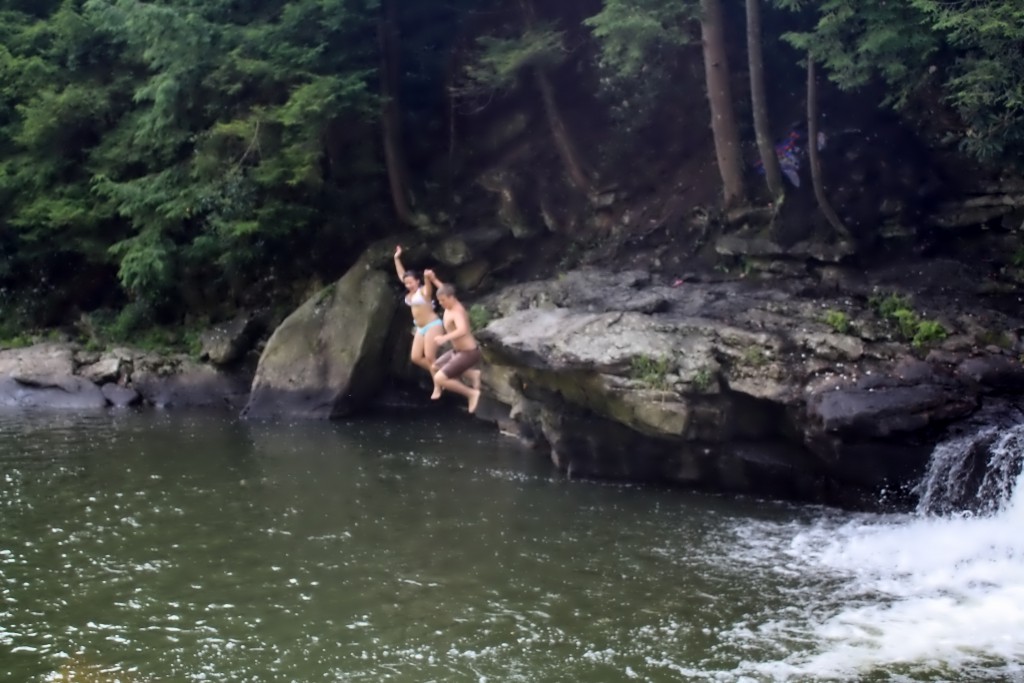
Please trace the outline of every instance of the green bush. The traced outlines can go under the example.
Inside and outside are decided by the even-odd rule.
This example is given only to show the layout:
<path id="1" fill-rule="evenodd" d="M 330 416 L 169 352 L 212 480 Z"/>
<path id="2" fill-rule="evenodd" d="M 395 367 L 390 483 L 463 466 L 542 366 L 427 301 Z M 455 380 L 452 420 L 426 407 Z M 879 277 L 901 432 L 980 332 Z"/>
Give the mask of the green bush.
<path id="1" fill-rule="evenodd" d="M 905 309 L 909 310 L 911 307 L 910 301 L 906 297 L 896 294 L 890 294 L 886 295 L 876 294 L 869 299 L 869 303 L 874 310 L 882 317 L 888 319 L 893 319 L 897 311 Z"/>
<path id="2" fill-rule="evenodd" d="M 895 325 L 900 338 L 911 343 L 913 347 L 920 348 L 945 339 L 948 333 L 940 322 L 921 318 L 919 314 L 912 309 L 909 300 L 905 297 L 894 294 L 884 295 L 877 295 L 872 297 L 869 302 L 879 315 Z"/>
<path id="3" fill-rule="evenodd" d="M 743 360 L 747 365 L 755 367 L 761 367 L 767 364 L 769 359 L 767 355 L 763 349 L 757 346 L 750 346 L 743 352 Z"/>
<path id="4" fill-rule="evenodd" d="M 849 318 L 845 312 L 833 309 L 829 309 L 824 315 L 823 322 L 833 329 L 836 333 L 845 334 L 850 330 L 850 322 Z"/>
<path id="5" fill-rule="evenodd" d="M 895 311 L 891 318 L 896 323 L 900 336 L 905 340 L 909 340 L 914 338 L 918 327 L 920 323 L 920 318 L 914 311 L 904 308 L 900 308 Z"/>
<path id="6" fill-rule="evenodd" d="M 938 321 L 930 320 L 924 320 L 918 322 L 912 341 L 912 345 L 916 348 L 920 348 L 927 345 L 944 340 L 948 336 L 946 330 Z"/>
<path id="7" fill-rule="evenodd" d="M 695 374 L 691 382 L 692 386 L 699 391 L 703 392 L 707 390 L 711 387 L 714 377 L 714 375 L 710 368 L 705 366 L 700 368 Z"/>
<path id="8" fill-rule="evenodd" d="M 632 357 L 630 371 L 631 377 L 651 388 L 662 389 L 668 389 L 667 376 L 672 368 L 672 361 L 668 358 L 655 358 L 644 355 Z"/>
<path id="9" fill-rule="evenodd" d="M 492 314 L 487 308 L 480 304 L 474 304 L 469 308 L 468 313 L 471 325 L 474 330 L 484 329 L 493 318 Z"/>
<path id="10" fill-rule="evenodd" d="M 0 338 L 0 350 L 5 349 L 23 348 L 31 345 L 35 342 L 32 337 L 26 334 L 16 334 L 12 336 Z"/>

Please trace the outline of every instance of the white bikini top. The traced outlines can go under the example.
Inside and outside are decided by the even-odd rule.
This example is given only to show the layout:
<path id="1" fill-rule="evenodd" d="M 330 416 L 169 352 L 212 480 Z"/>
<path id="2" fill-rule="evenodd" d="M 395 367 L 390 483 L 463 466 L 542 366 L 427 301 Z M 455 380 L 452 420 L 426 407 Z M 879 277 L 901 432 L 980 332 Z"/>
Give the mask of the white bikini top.
<path id="1" fill-rule="evenodd" d="M 420 305 L 424 305 L 433 307 L 433 302 L 426 299 L 423 294 L 421 289 L 417 289 L 413 295 L 406 295 L 405 302 L 409 307 Z"/>

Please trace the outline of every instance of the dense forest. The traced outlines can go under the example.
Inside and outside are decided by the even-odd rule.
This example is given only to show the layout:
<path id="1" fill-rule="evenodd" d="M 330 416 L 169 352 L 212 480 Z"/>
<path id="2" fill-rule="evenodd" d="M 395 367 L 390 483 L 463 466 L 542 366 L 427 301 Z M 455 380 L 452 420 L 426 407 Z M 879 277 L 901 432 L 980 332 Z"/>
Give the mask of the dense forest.
<path id="1" fill-rule="evenodd" d="M 828 188 L 824 142 L 845 130 L 873 140 L 874 154 L 908 156 L 912 138 L 927 168 L 934 153 L 966 173 L 996 177 L 1018 171 L 1024 140 L 1024 4 L 1006 0 L 557 0 L 0 0 L 0 339 L 54 328 L 115 342 L 154 328 L 189 329 L 247 308 L 287 306 L 345 271 L 366 247 L 379 239 L 412 233 L 437 237 L 500 224 L 515 232 L 525 252 L 553 234 L 572 247 L 650 199 L 664 216 L 697 208 L 721 216 L 777 215 L 796 185 L 792 145 L 806 148 L 808 211 L 840 241 L 864 238 L 864 230 L 834 181 Z M 889 180 L 871 173 L 851 188 L 860 195 Z M 903 181 L 925 186 L 923 174 Z"/>

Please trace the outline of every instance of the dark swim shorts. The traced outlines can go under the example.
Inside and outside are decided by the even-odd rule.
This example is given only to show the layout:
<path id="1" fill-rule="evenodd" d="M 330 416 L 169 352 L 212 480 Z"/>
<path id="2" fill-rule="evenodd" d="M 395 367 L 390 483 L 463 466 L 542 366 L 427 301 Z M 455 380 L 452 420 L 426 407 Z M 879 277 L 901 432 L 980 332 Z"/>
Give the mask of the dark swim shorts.
<path id="1" fill-rule="evenodd" d="M 456 379 L 480 361 L 481 355 L 479 348 L 475 348 L 467 351 L 449 350 L 437 359 L 436 364 L 448 379 Z"/>

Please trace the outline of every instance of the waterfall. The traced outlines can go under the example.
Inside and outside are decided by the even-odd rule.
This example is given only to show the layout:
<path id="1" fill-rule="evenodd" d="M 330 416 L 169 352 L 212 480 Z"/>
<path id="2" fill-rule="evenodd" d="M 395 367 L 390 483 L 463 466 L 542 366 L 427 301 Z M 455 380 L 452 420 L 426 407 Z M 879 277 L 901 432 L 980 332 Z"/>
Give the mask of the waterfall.
<path id="1" fill-rule="evenodd" d="M 1017 424 L 1007 428 L 992 426 L 983 427 L 972 433 L 955 437 L 941 443 L 934 449 L 928 471 L 915 491 L 919 496 L 918 513 L 929 515 L 970 514 L 993 515 L 1010 505 L 1024 462 L 1024 424 Z"/>

